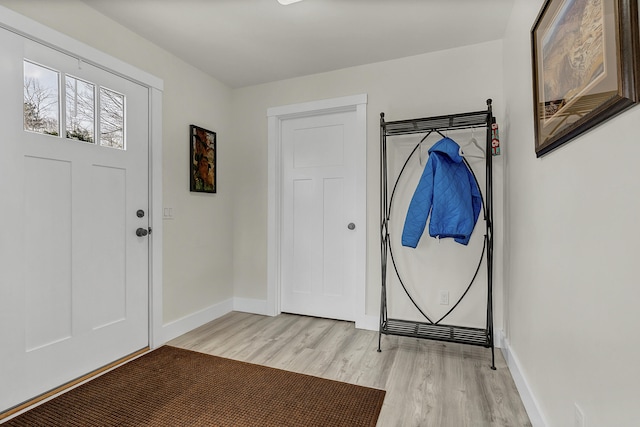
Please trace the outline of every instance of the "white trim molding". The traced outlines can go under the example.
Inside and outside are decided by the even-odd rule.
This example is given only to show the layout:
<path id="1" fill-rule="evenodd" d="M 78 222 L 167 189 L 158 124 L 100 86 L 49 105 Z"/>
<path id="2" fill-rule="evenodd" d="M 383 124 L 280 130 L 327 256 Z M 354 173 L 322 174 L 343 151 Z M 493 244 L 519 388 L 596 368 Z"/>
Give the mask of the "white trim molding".
<path id="1" fill-rule="evenodd" d="M 233 311 L 234 300 L 231 298 L 221 302 L 163 325 L 162 337 L 164 342 L 170 341 L 171 340 L 195 329 L 207 323 L 217 319 Z"/>
<path id="2" fill-rule="evenodd" d="M 136 67 L 92 47 L 3 6 L 0 6 L 0 26 L 10 31 L 87 63 L 103 69 L 127 79 L 134 81 L 144 86 L 151 87 L 163 92 L 163 80 Z"/>
<path id="3" fill-rule="evenodd" d="M 268 315 L 268 307 L 267 300 L 254 299 L 248 298 L 243 298 L 235 297 L 233 300 L 233 310 L 236 311 L 255 314 L 262 315 Z"/>
<path id="4" fill-rule="evenodd" d="M 151 87 L 149 91 L 150 142 L 149 165 L 150 163 L 149 190 L 150 224 L 152 231 L 150 238 L 149 276 L 149 348 L 156 348 L 164 344 L 161 333 L 163 322 L 163 217 L 162 156 L 162 93 L 159 89 Z"/>
<path id="5" fill-rule="evenodd" d="M 379 331 L 380 320 L 379 316 L 371 315 L 365 315 L 356 320 L 355 327 L 358 329 L 368 330 L 375 331 Z"/>
<path id="6" fill-rule="evenodd" d="M 280 268 L 281 264 L 282 198 L 281 126 L 283 120 L 314 115 L 346 111 L 356 111 L 357 133 L 355 142 L 361 155 L 356 160 L 356 188 L 365 190 L 358 193 L 356 223 L 365 225 L 361 229 L 366 230 L 366 116 L 367 94 L 349 96 L 275 107 L 267 109 L 268 123 L 268 246 L 267 273 L 268 277 L 267 294 L 267 314 L 273 316 L 280 314 L 281 273 Z M 356 258 L 357 268 L 354 321 L 367 323 L 365 314 L 366 294 L 366 245 L 367 237 L 365 232 L 362 239 L 357 244 Z"/>
<path id="7" fill-rule="evenodd" d="M 547 427 L 548 425 L 540 408 L 540 406 L 531 389 L 525 375 L 521 369 L 521 365 L 516 355 L 511 348 L 508 340 L 501 331 L 502 339 L 502 352 L 521 398 L 533 427 Z"/>

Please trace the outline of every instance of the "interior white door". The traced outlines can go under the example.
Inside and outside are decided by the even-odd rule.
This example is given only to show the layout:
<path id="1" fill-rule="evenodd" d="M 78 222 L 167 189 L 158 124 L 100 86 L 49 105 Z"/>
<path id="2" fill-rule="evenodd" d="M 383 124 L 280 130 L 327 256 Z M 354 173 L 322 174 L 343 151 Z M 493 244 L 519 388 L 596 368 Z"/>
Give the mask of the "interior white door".
<path id="1" fill-rule="evenodd" d="M 147 346 L 148 342 L 148 237 L 138 237 L 135 230 L 148 228 L 149 97 L 147 88 L 0 28 L 0 191 L 1 196 L 0 221 L 3 229 L 0 242 L 0 412 Z M 124 143 L 123 149 L 102 145 L 109 123 L 98 121 L 97 136 L 92 143 L 66 138 L 65 127 L 71 94 L 64 87 L 73 79 L 94 84 L 96 115 L 109 106 L 103 96 L 115 95 L 124 108 L 124 131 L 119 140 Z M 62 136 L 25 131 L 23 116 L 25 59 L 57 72 L 59 96 L 58 112 Z"/>
<path id="2" fill-rule="evenodd" d="M 282 168 L 283 172 L 282 211 L 282 267 L 281 310 L 285 312 L 354 321 L 354 312 L 357 265 L 356 260 L 356 228 L 365 224 L 355 224 L 356 208 L 355 155 L 356 111 L 344 111 L 282 120 Z"/>

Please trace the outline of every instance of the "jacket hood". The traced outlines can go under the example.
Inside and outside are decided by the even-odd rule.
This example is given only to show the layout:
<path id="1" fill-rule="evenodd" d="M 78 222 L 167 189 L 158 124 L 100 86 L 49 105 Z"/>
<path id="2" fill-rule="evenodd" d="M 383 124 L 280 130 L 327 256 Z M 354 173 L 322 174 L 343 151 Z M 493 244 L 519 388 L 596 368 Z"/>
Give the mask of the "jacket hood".
<path id="1" fill-rule="evenodd" d="M 460 146 L 453 140 L 447 137 L 445 137 L 437 142 L 429 149 L 429 153 L 437 152 L 445 155 L 449 157 L 454 163 L 460 163 L 464 160 L 460 154 Z"/>

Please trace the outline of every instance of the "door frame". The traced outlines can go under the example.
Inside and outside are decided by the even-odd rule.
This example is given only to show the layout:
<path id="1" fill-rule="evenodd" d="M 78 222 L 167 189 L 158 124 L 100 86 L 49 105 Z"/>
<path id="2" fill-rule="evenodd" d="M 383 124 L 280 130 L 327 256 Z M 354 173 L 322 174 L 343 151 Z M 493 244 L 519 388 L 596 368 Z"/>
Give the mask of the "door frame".
<path id="1" fill-rule="evenodd" d="M 153 231 L 149 244 L 149 281 L 148 286 L 149 308 L 148 319 L 149 331 L 148 336 L 150 348 L 155 348 L 165 343 L 162 334 L 162 185 L 162 103 L 163 80 L 107 54 L 5 7 L 0 5 L 0 27 L 97 67 L 148 88 L 149 93 L 149 224 Z"/>
<path id="2" fill-rule="evenodd" d="M 367 245 L 366 202 L 366 118 L 367 94 L 356 95 L 267 108 L 268 124 L 268 206 L 267 255 L 267 315 L 275 316 L 281 313 L 281 299 L 282 277 L 281 269 L 282 257 L 282 247 L 281 238 L 283 230 L 282 222 L 283 184 L 282 139 L 282 122 L 289 119 L 322 115 L 331 113 L 356 111 L 356 136 L 353 142 L 356 146 L 357 157 L 355 162 L 356 200 L 356 216 L 353 220 L 357 225 L 356 259 L 357 269 L 356 275 L 354 316 L 356 323 L 365 322 L 366 292 L 366 249 Z"/>

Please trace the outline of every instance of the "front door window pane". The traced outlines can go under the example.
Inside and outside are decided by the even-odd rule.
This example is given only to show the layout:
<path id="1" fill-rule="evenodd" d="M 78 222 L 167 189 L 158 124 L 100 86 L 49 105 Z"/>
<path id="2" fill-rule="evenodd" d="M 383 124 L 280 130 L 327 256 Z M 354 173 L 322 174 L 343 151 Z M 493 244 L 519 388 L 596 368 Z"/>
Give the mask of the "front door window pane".
<path id="1" fill-rule="evenodd" d="M 66 76 L 66 137 L 72 139 L 93 143 L 94 139 L 95 105 L 95 88 L 93 84 L 78 79 L 70 76 Z"/>
<path id="2" fill-rule="evenodd" d="M 28 61 L 24 61 L 24 101 L 23 105 L 24 121 L 24 129 L 30 131 L 57 136 L 60 134 L 59 121 L 60 112 L 59 107 L 59 73 L 50 69 L 35 64 Z"/>
<path id="3" fill-rule="evenodd" d="M 100 89 L 100 145 L 120 149 L 125 149 L 124 132 L 124 95 L 123 95 L 102 87 Z"/>

